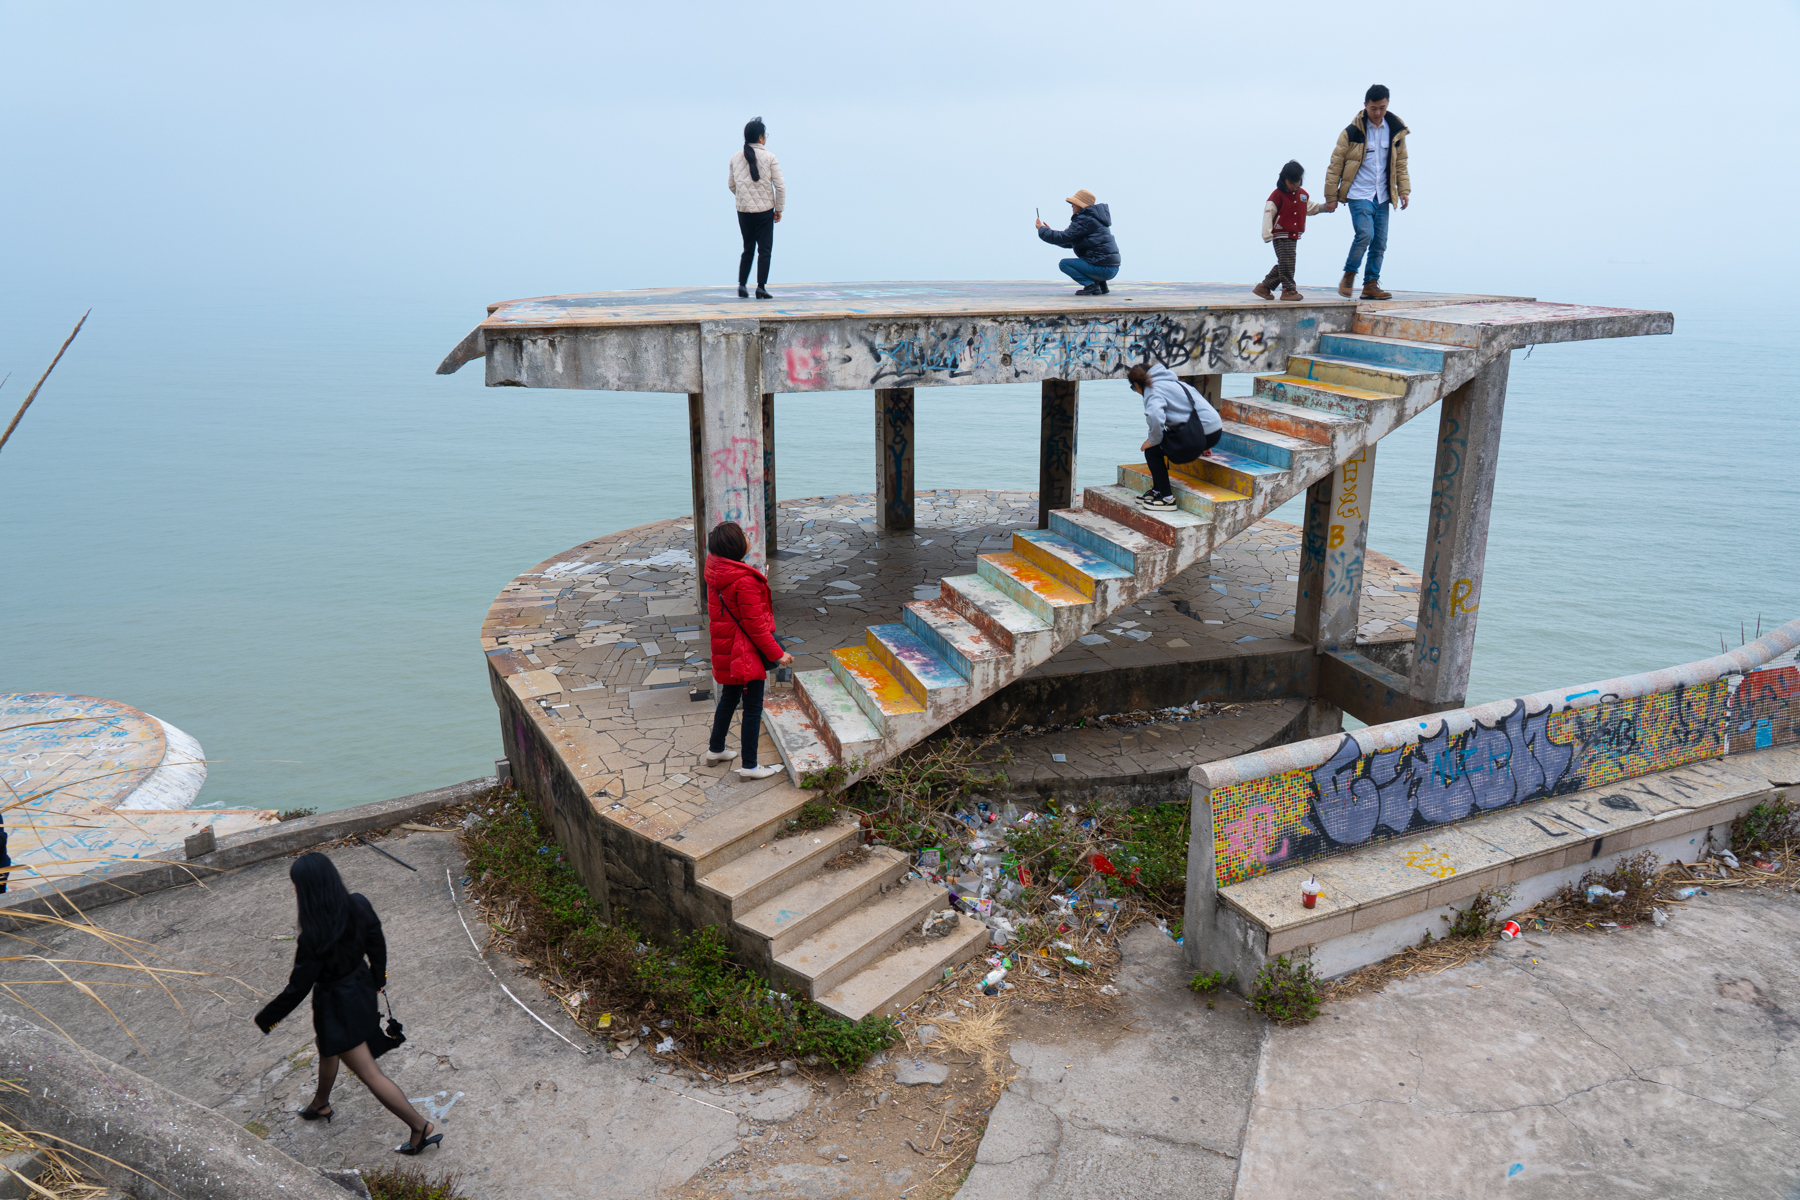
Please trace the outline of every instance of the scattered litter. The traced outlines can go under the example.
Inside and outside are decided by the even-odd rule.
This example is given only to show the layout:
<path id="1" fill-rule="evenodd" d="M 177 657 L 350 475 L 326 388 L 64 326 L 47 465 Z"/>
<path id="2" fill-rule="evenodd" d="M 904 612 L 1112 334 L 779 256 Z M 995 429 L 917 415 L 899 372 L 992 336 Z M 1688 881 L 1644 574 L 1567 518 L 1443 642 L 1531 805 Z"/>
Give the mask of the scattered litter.
<path id="1" fill-rule="evenodd" d="M 1051 756 L 1053 762 L 1060 763 L 1066 763 L 1067 759 L 1065 754 L 1057 753 L 1053 753 Z"/>
<path id="2" fill-rule="evenodd" d="M 1719 851 L 1718 856 L 1728 866 L 1733 869 L 1741 869 L 1740 862 L 1732 851 L 1727 849 Z"/>
<path id="3" fill-rule="evenodd" d="M 1592 884 L 1585 889 L 1586 898 L 1590 904 L 1600 903 L 1604 900 L 1611 900 L 1626 899 L 1627 893 L 1623 890 L 1614 891 L 1598 884 Z"/>
<path id="4" fill-rule="evenodd" d="M 1108 996 L 1116 996 L 1120 994 L 1117 988 L 1114 985 L 1108 984 L 1102 986 L 1099 990 L 1100 994 Z"/>
<path id="5" fill-rule="evenodd" d="M 1680 900 L 1686 900 L 1691 898 L 1696 895 L 1702 895 L 1706 894 L 1704 888 L 1697 886 L 1690 886 L 1677 889 L 1674 894 L 1676 898 Z"/>
<path id="6" fill-rule="evenodd" d="M 1652 919 L 1655 926 L 1659 928 L 1665 926 L 1668 920 L 1667 912 L 1661 906 L 1652 908 Z"/>
<path id="7" fill-rule="evenodd" d="M 659 1054 L 667 1054 L 672 1053 L 675 1047 L 675 1042 L 673 1037 L 665 1037 L 654 1049 L 654 1053 Z"/>

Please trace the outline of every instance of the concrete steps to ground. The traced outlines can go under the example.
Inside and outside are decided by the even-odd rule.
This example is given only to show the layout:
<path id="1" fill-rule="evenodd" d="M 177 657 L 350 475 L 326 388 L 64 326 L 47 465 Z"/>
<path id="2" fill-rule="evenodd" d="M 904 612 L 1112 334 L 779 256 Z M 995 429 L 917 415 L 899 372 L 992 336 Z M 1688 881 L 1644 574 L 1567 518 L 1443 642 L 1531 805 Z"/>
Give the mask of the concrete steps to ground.
<path id="1" fill-rule="evenodd" d="M 986 944 L 986 927 L 963 915 L 950 935 L 930 942 L 916 935 L 925 917 L 945 902 L 941 893 L 909 870 L 904 856 L 881 846 L 844 861 L 865 836 L 851 819 L 795 836 L 778 836 L 810 794 L 802 789 L 817 773 L 840 767 L 839 784 L 866 774 L 1043 662 L 1122 607 L 1141 598 L 1440 398 L 1479 367 L 1474 349 L 1384 336 L 1328 333 L 1311 352 L 1291 356 L 1283 372 L 1255 377 L 1252 395 L 1222 399 L 1223 434 L 1208 457 L 1170 467 L 1177 509 L 1149 511 L 1138 502 L 1151 480 L 1143 462 L 1121 464 L 1115 485 L 1085 488 L 1080 507 L 1052 511 L 1047 528 L 1015 531 L 1010 548 L 978 555 L 971 574 L 944 577 L 937 597 L 906 603 L 895 621 L 869 626 L 863 643 L 830 651 L 827 670 L 797 672 L 792 693 L 771 695 L 764 714 L 792 785 L 758 796 L 686 832 L 698 884 L 730 905 L 735 943 L 784 986 L 848 1018 L 896 1011 L 933 984 L 943 969 Z"/>

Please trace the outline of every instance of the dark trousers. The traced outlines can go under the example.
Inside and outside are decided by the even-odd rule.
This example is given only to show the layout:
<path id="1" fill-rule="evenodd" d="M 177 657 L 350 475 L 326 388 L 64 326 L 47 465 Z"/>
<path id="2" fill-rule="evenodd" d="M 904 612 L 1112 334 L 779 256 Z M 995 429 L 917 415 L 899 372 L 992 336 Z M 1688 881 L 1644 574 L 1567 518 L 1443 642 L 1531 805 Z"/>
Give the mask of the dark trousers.
<path id="1" fill-rule="evenodd" d="M 1297 239 L 1277 237 L 1272 241 L 1277 258 L 1276 264 L 1264 278 L 1263 285 L 1266 290 L 1272 290 L 1278 285 L 1288 290 L 1298 290 L 1295 281 L 1295 271 Z"/>
<path id="2" fill-rule="evenodd" d="M 1152 474 L 1152 490 L 1163 495 L 1172 495 L 1167 460 L 1163 453 L 1161 442 L 1144 451 L 1146 462 Z M 1202 453 L 1208 452 L 1221 439 L 1223 429 L 1205 435 Z"/>
<path id="3" fill-rule="evenodd" d="M 739 287 L 746 286 L 753 257 L 757 255 L 757 287 L 765 287 L 768 279 L 775 217 L 774 209 L 761 212 L 737 212 L 738 219 L 743 240 L 743 250 L 740 258 L 738 281 Z"/>
<path id="4" fill-rule="evenodd" d="M 722 685 L 709 741 L 709 750 L 714 753 L 723 753 L 732 717 L 741 697 L 743 702 L 742 737 L 742 765 L 748 769 L 757 766 L 757 744 L 759 739 L 765 684 L 765 680 L 759 679 L 743 685 Z"/>

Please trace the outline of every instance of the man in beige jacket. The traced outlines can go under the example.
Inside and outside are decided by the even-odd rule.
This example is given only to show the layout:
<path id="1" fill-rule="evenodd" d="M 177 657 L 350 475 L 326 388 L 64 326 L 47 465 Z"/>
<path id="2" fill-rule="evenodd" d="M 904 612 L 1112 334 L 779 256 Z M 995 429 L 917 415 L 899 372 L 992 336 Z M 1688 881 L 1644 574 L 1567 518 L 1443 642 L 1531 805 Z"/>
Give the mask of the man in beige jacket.
<path id="1" fill-rule="evenodd" d="M 1340 201 L 1349 203 L 1355 235 L 1338 289 L 1341 296 L 1349 297 L 1367 252 L 1362 298 L 1382 300 L 1392 297 L 1379 286 L 1391 206 L 1408 207 L 1410 190 L 1406 146 L 1407 126 L 1389 111 L 1389 88 L 1376 83 L 1366 91 L 1364 110 L 1339 134 L 1325 180 L 1326 212 L 1334 211 Z"/>

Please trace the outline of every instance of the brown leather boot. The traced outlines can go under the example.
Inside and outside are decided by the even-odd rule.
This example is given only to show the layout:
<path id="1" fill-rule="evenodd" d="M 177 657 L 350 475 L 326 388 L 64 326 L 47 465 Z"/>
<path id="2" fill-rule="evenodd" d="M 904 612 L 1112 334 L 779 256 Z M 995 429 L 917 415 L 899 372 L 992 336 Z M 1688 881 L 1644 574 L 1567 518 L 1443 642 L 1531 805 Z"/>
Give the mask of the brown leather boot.
<path id="1" fill-rule="evenodd" d="M 1361 295 L 1361 299 L 1378 300 L 1392 299 L 1392 294 L 1382 289 L 1376 280 L 1368 278 L 1365 282 Z"/>
<path id="2" fill-rule="evenodd" d="M 1353 270 L 1344 274 L 1338 287 L 1339 295 L 1345 297 L 1350 297 L 1355 283 L 1356 274 Z"/>
<path id="3" fill-rule="evenodd" d="M 1275 296 L 1265 283 L 1260 282 L 1252 288 L 1253 294 L 1264 300 L 1274 300 Z"/>
<path id="4" fill-rule="evenodd" d="M 1304 300 L 1303 294 L 1296 289 L 1284 287 L 1280 299 L 1287 302 L 1300 301 Z"/>

